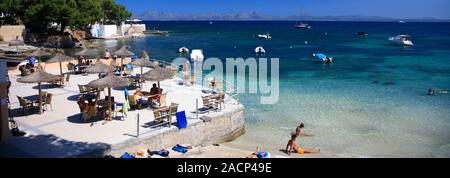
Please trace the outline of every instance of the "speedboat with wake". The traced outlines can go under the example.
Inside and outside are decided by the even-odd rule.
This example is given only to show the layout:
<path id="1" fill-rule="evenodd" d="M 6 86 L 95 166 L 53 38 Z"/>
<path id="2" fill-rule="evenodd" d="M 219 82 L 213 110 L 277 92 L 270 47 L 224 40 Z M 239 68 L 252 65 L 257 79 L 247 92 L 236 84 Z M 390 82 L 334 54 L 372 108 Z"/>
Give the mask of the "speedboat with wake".
<path id="1" fill-rule="evenodd" d="M 330 57 L 325 55 L 326 54 L 320 53 L 316 53 L 314 54 L 313 55 L 313 56 L 315 60 L 316 61 L 325 63 L 329 63 L 333 62 L 333 58 Z"/>
<path id="2" fill-rule="evenodd" d="M 409 46 L 413 46 L 414 45 L 411 39 L 411 36 L 407 35 L 397 35 L 399 36 L 391 37 L 389 38 L 389 42 L 390 41 L 395 45 Z"/>

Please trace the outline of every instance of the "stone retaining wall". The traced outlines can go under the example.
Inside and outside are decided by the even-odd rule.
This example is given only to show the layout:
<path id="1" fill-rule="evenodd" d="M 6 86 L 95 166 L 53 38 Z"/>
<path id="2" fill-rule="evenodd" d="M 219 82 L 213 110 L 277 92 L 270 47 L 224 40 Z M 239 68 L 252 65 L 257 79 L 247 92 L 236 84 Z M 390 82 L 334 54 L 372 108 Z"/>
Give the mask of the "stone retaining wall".
<path id="1" fill-rule="evenodd" d="M 181 130 L 174 126 L 170 129 L 164 130 L 159 133 L 128 140 L 128 141 L 112 146 L 111 150 L 107 150 L 105 153 L 117 156 L 119 156 L 125 152 L 136 152 L 142 149 L 158 150 L 170 148 L 178 144 L 187 144 L 195 147 L 200 146 L 205 146 L 216 143 L 222 143 L 231 141 L 244 134 L 245 133 L 244 122 L 244 108 L 241 104 L 240 106 L 227 112 L 211 115 L 212 119 L 210 122 L 199 122 L 189 123 L 187 128 Z M 93 155 L 87 155 L 87 157 L 92 157 Z M 103 156 L 101 155 L 94 155 L 97 156 Z"/>
<path id="2" fill-rule="evenodd" d="M 8 42 L 16 39 L 16 36 L 18 36 L 20 40 L 23 40 L 23 38 L 25 31 L 25 26 L 23 25 L 2 25 L 4 26 L 0 26 L 0 40 L 1 38 L 4 42 Z"/>

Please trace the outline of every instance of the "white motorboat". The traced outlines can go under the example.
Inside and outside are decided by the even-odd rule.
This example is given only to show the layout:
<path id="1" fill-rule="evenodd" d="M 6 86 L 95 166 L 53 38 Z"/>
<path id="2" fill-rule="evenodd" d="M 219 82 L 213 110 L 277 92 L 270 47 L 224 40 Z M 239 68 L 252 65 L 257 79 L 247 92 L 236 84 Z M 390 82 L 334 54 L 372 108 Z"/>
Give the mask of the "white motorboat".
<path id="1" fill-rule="evenodd" d="M 266 52 L 266 51 L 263 47 L 259 46 L 260 47 L 255 48 L 255 53 L 258 54 L 265 54 Z"/>
<path id="2" fill-rule="evenodd" d="M 264 39 L 271 39 L 272 38 L 270 34 L 268 33 L 266 34 L 262 34 L 258 35 L 259 38 Z"/>
<path id="3" fill-rule="evenodd" d="M 192 50 L 192 52 L 190 56 L 192 61 L 197 62 L 202 62 L 204 59 L 203 51 L 200 49 L 196 49 Z"/>
<path id="4" fill-rule="evenodd" d="M 408 46 L 412 46 L 414 45 L 412 41 L 410 36 L 408 35 L 397 35 L 399 36 L 391 37 L 389 38 L 389 42 L 390 40 L 393 44 L 397 45 Z"/>
<path id="5" fill-rule="evenodd" d="M 189 53 L 189 49 L 186 47 L 181 47 L 178 52 L 182 54 L 184 54 Z"/>

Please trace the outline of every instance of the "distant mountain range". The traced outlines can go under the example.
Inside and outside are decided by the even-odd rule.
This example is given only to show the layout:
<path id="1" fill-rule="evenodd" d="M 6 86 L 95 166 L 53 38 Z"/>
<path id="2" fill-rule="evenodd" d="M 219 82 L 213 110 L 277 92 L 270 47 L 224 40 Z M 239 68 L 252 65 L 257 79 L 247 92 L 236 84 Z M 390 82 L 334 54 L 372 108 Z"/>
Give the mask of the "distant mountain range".
<path id="1" fill-rule="evenodd" d="M 218 21 L 293 21 L 298 20 L 298 16 L 273 16 L 259 13 L 255 12 L 245 12 L 225 13 L 221 14 L 217 13 L 199 13 L 183 14 L 164 12 L 155 11 L 151 10 L 133 17 L 134 18 L 150 21 L 207 21 L 211 20 Z M 386 17 L 374 16 L 355 15 L 343 16 L 312 16 L 305 13 L 304 18 L 305 21 L 400 21 L 398 20 L 407 21 L 415 21 L 438 22 L 450 22 L 450 19 L 425 18 L 411 19 L 399 19 Z"/>

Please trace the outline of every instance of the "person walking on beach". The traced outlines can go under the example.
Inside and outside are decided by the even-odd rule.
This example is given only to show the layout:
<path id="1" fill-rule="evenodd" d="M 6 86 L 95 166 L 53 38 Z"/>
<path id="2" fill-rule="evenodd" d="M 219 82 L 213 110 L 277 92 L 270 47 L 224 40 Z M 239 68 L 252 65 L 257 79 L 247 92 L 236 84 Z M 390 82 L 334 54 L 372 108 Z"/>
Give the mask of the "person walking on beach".
<path id="1" fill-rule="evenodd" d="M 296 141 L 297 135 L 292 135 L 290 140 L 288 142 L 286 146 L 286 151 L 289 156 L 290 156 L 292 152 L 300 154 L 309 153 L 319 153 L 320 151 L 320 149 L 310 148 L 305 147 L 301 147 L 297 146 Z"/>
<path id="2" fill-rule="evenodd" d="M 302 133 L 302 129 L 304 128 L 304 123 L 302 123 L 296 128 L 295 135 L 297 136 L 310 137 L 314 136 L 314 134 L 306 133 Z"/>
<path id="3" fill-rule="evenodd" d="M 106 49 L 104 53 L 104 59 L 109 60 L 111 57 L 111 55 L 108 49 Z"/>

